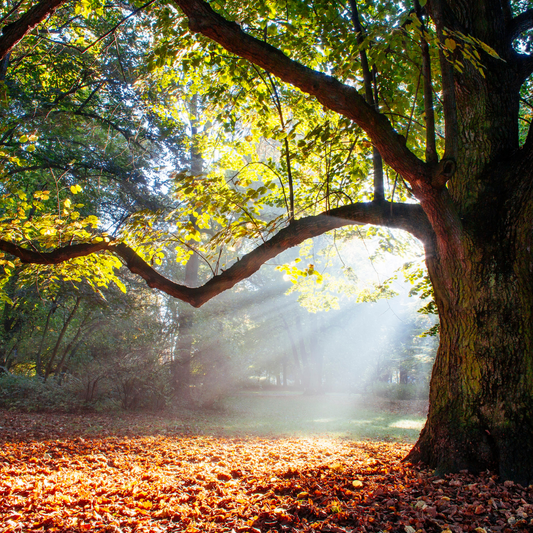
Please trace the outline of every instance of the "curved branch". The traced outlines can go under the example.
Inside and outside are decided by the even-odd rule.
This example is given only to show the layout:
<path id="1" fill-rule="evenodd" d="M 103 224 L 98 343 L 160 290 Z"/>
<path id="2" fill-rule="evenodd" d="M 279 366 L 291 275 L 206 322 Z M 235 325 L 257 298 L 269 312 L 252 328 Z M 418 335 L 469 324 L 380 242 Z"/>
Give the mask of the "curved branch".
<path id="1" fill-rule="evenodd" d="M 265 262 L 286 250 L 301 243 L 305 240 L 334 229 L 353 224 L 373 224 L 406 230 L 422 241 L 427 242 L 431 239 L 432 231 L 427 218 L 420 205 L 383 202 L 369 202 L 349 205 L 330 210 L 328 214 L 321 214 L 296 220 L 265 242 L 243 257 L 222 273 L 213 277 L 201 287 L 193 288 L 178 284 L 166 278 L 157 272 L 132 249 L 124 243 L 108 242 L 104 241 L 92 244 L 79 244 L 68 246 L 46 253 L 35 252 L 0 239 L 0 250 L 10 253 L 26 263 L 55 264 L 77 257 L 104 250 L 113 252 L 124 260 L 126 267 L 132 272 L 142 277 L 151 288 L 156 288 L 172 296 L 187 302 L 195 307 L 199 307 L 215 296 L 255 273 Z"/>
<path id="2" fill-rule="evenodd" d="M 173 0 L 180 7 L 187 17 L 191 31 L 200 33 L 213 40 L 230 52 L 248 60 L 275 75 L 284 81 L 317 98 L 320 103 L 329 109 L 339 113 L 354 121 L 367 133 L 387 164 L 413 185 L 417 183 L 430 183 L 432 167 L 421 160 L 407 148 L 404 138 L 396 132 L 386 117 L 369 105 L 356 89 L 342 83 L 330 76 L 313 70 L 291 59 L 276 48 L 245 33 L 238 24 L 228 21 L 218 14 L 204 0 Z"/>
<path id="3" fill-rule="evenodd" d="M 26 114 L 20 117 L 17 117 L 17 122 L 19 123 L 23 121 L 30 121 L 42 117 L 56 116 L 62 114 L 68 114 L 98 121 L 108 126 L 115 131 L 122 135 L 127 142 L 134 144 L 140 148 L 144 149 L 141 142 L 137 141 L 134 134 L 129 133 L 126 129 L 118 125 L 111 120 L 101 116 L 96 113 L 82 111 L 80 108 L 75 110 L 63 109 L 58 109 L 51 111 L 52 110 L 43 109 L 36 111 L 30 114 Z"/>
<path id="4" fill-rule="evenodd" d="M 2 60 L 13 48 L 19 42 L 36 26 L 49 15 L 53 14 L 58 7 L 67 0 L 42 0 L 31 8 L 18 20 L 2 28 L 2 35 L 0 38 L 0 60 Z"/>
<path id="5" fill-rule="evenodd" d="M 523 33 L 529 30 L 533 29 L 533 9 L 528 9 L 515 17 L 507 24 L 507 37 L 508 45 L 512 48 L 513 41 L 519 37 Z M 516 64 L 522 84 L 533 72 L 533 55 L 514 52 L 513 60 Z"/>

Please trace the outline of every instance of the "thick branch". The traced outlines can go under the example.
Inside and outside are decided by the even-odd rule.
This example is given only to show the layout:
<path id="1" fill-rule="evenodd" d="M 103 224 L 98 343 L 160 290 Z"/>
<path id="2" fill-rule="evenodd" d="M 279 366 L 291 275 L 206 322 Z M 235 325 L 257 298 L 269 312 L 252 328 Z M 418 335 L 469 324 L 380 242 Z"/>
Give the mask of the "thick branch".
<path id="1" fill-rule="evenodd" d="M 67 0 L 42 0 L 31 8 L 18 20 L 6 26 L 2 30 L 2 35 L 0 38 L 0 61 L 4 58 L 23 37 L 48 16 L 54 13 L 57 8 Z"/>
<path id="2" fill-rule="evenodd" d="M 211 279 L 201 287 L 192 288 L 179 285 L 165 278 L 155 271 L 130 248 L 123 244 L 118 244 L 114 249 L 117 254 L 124 259 L 129 270 L 141 276 L 151 288 L 157 288 L 170 295 L 186 301 L 195 307 L 199 307 L 218 294 L 226 290 L 255 273 L 266 262 L 286 250 L 301 243 L 309 238 L 315 237 L 331 230 L 356 223 L 382 225 L 406 230 L 426 243 L 432 232 L 425 214 L 418 204 L 397 204 L 369 202 L 345 206 L 331 210 L 329 215 L 323 214 L 296 220 L 289 226 L 281 230 L 273 237 L 243 257 L 229 268 Z"/>
<path id="3" fill-rule="evenodd" d="M 273 237 L 242 258 L 220 274 L 215 276 L 201 287 L 193 288 L 175 283 L 159 274 L 132 249 L 125 244 L 112 242 L 102 242 L 94 244 L 81 244 L 64 247 L 48 253 L 42 253 L 31 251 L 9 242 L 0 240 L 0 250 L 16 256 L 26 263 L 55 264 L 77 257 L 103 250 L 114 252 L 124 260 L 127 268 L 144 279 L 148 285 L 189 303 L 195 307 L 199 307 L 218 294 L 226 290 L 255 273 L 265 262 L 286 250 L 301 243 L 305 240 L 334 229 L 353 224 L 372 224 L 407 230 L 423 242 L 427 242 L 433 234 L 427 218 L 419 204 L 401 204 L 369 202 L 349 205 L 334 209 L 327 214 L 299 219 L 281 230 Z"/>
<path id="4" fill-rule="evenodd" d="M 103 241 L 96 243 L 88 243 L 71 245 L 55 249 L 51 252 L 39 252 L 25 248 L 11 242 L 0 239 L 0 250 L 15 256 L 19 258 L 23 263 L 40 264 L 46 265 L 57 264 L 73 258 L 86 256 L 99 251 L 109 249 L 111 243 Z"/>
<path id="5" fill-rule="evenodd" d="M 218 43 L 230 52 L 248 60 L 275 75 L 284 81 L 317 98 L 322 105 L 349 118 L 358 124 L 368 135 L 381 154 L 385 162 L 412 184 L 430 182 L 430 166 L 416 157 L 407 147 L 404 138 L 396 132 L 386 117 L 374 110 L 354 88 L 343 84 L 334 78 L 311 69 L 291 59 L 274 47 L 243 32 L 238 24 L 228 21 L 213 11 L 209 5 L 202 0 L 173 0 L 181 8 L 189 20 L 189 26 L 192 31 L 201 33 Z"/>
<path id="6" fill-rule="evenodd" d="M 510 43 L 524 32 L 533 28 L 533 9 L 528 9 L 517 16 L 511 20 L 508 26 L 507 33 L 508 39 Z"/>
<path id="7" fill-rule="evenodd" d="M 455 93 L 455 88 L 453 66 L 448 60 L 442 48 L 438 50 L 441 69 L 442 81 L 443 102 L 445 123 L 445 158 L 449 160 L 456 160 L 458 155 L 458 145 L 459 133 Z M 430 5 L 433 19 L 435 23 L 438 39 L 444 45 L 444 38 L 443 31 L 445 27 L 442 0 L 433 0 Z"/>
<path id="8" fill-rule="evenodd" d="M 525 82 L 531 75 L 533 72 L 533 55 L 520 54 L 516 54 L 514 60 L 517 66 L 517 68 L 520 77 L 521 83 Z"/>
<path id="9" fill-rule="evenodd" d="M 509 21 L 507 25 L 507 41 L 508 45 L 512 50 L 513 42 L 523 33 L 529 30 L 533 29 L 533 9 L 528 9 Z M 522 83 L 533 73 L 533 55 L 529 54 L 525 54 L 515 53 L 513 57 L 513 62 L 515 63 L 521 79 Z"/>
<path id="10" fill-rule="evenodd" d="M 435 117 L 433 101 L 433 91 L 431 69 L 431 62 L 428 42 L 425 37 L 426 30 L 423 20 L 423 13 L 419 1 L 415 0 L 415 5 L 416 13 L 422 25 L 421 29 L 422 31 L 421 47 L 422 53 L 422 70 L 424 82 L 424 115 L 426 127 L 426 162 L 434 164 L 438 163 L 438 156 L 436 146 L 435 123 Z"/>

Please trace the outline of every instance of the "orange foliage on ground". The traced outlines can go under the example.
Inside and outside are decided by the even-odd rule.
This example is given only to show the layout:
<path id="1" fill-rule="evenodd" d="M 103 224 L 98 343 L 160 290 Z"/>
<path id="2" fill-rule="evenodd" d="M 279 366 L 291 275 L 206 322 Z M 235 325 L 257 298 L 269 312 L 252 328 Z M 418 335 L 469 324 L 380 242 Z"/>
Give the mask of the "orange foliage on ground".
<path id="1" fill-rule="evenodd" d="M 393 443 L 359 442 L 326 438 L 225 438 L 175 433 L 127 435 L 101 423 L 97 434 L 65 432 L 62 426 L 66 418 L 40 415 L 41 425 L 32 425 L 32 416 L 0 412 L 0 532 L 40 531 L 81 532 L 312 532 L 434 532 L 443 533 L 471 531 L 476 533 L 530 531 L 533 526 L 533 487 L 527 488 L 508 482 L 501 484 L 489 472 L 476 477 L 465 473 L 436 478 L 428 471 L 400 462 L 411 445 Z"/>

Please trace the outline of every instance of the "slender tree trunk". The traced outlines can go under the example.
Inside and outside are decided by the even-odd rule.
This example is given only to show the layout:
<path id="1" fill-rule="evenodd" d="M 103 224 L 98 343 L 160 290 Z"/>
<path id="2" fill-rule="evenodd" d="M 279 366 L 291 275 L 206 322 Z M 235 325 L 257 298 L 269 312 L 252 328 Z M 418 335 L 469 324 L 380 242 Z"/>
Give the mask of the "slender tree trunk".
<path id="1" fill-rule="evenodd" d="M 77 342 L 79 338 L 83 331 L 84 327 L 91 315 L 93 311 L 89 311 L 83 319 L 76 333 L 64 350 L 60 361 L 55 369 L 54 374 L 58 377 L 60 376 L 67 357 Z"/>
<path id="2" fill-rule="evenodd" d="M 194 324 L 194 309 L 186 304 L 180 303 L 179 307 L 178 332 L 178 337 L 177 346 L 174 363 L 174 379 L 176 398 L 187 405 L 192 403 L 191 390 L 191 370 L 193 343 L 192 329 Z M 186 268 L 194 272 L 196 277 L 198 269 L 198 258 L 194 254 L 188 261 Z"/>
<path id="3" fill-rule="evenodd" d="M 11 370 L 10 369 L 17 357 L 18 351 L 18 345 L 19 339 L 17 339 L 6 355 L 5 358 L 4 366 L 7 371 Z M 11 358 L 12 354 L 14 354 L 13 357 L 12 356 Z"/>
<path id="4" fill-rule="evenodd" d="M 80 348 L 83 343 L 92 333 L 95 330 L 101 326 L 101 321 L 96 321 L 86 329 L 83 333 L 83 337 L 78 339 L 76 343 L 71 348 L 64 364 L 61 375 L 64 376 L 68 371 L 70 363 Z"/>
<path id="5" fill-rule="evenodd" d="M 63 326 L 55 345 L 47 365 L 45 374 L 44 378 L 45 382 L 51 373 L 54 361 L 59 349 L 59 347 L 68 328 L 78 309 L 81 302 L 81 297 L 78 297 L 75 304 Z"/>
<path id="6" fill-rule="evenodd" d="M 324 379 L 323 372 L 323 354 L 321 346 L 322 326 L 318 313 L 312 314 L 311 319 L 314 323 L 311 335 L 312 343 L 312 355 L 315 378 L 314 381 L 314 389 L 316 393 L 323 393 L 323 383 Z"/>
<path id="7" fill-rule="evenodd" d="M 295 369 L 295 380 L 299 386 L 303 386 L 302 370 L 295 341 L 291 331 L 291 329 L 287 321 L 283 315 L 280 315 L 282 322 L 288 337 L 291 348 L 291 352 L 293 357 Z"/>
<path id="8" fill-rule="evenodd" d="M 49 325 L 51 317 L 57 309 L 58 305 L 56 300 L 54 300 L 50 309 L 47 315 L 47 317 L 41 338 L 37 352 L 35 357 L 36 365 L 36 372 L 38 376 L 43 377 L 44 375 L 42 365 L 42 351 L 45 339 L 48 332 Z"/>
<path id="9" fill-rule="evenodd" d="M 408 384 L 408 372 L 404 365 L 404 361 L 400 362 L 399 371 L 399 383 L 404 385 Z"/>
<path id="10" fill-rule="evenodd" d="M 188 304 L 180 302 L 179 306 L 178 333 L 178 342 L 174 364 L 174 378 L 175 392 L 178 400 L 186 404 L 192 404 L 191 390 L 191 368 L 193 344 L 193 337 L 192 332 L 195 310 Z M 194 94 L 191 104 L 191 114 L 193 118 L 192 124 L 191 171 L 193 175 L 200 175 L 203 169 L 203 160 L 197 146 L 198 97 Z M 199 256 L 194 252 L 187 262 L 185 270 L 185 286 L 196 286 L 198 282 L 199 264 Z M 195 225 L 195 220 L 190 221 Z"/>
<path id="11" fill-rule="evenodd" d="M 302 362 L 303 369 L 302 374 L 302 384 L 304 389 L 304 393 L 310 393 L 312 388 L 311 377 L 311 362 L 305 343 L 305 333 L 302 324 L 300 313 L 300 309 L 297 305 L 295 308 L 294 314 L 296 330 L 298 335 L 299 350 Z"/>

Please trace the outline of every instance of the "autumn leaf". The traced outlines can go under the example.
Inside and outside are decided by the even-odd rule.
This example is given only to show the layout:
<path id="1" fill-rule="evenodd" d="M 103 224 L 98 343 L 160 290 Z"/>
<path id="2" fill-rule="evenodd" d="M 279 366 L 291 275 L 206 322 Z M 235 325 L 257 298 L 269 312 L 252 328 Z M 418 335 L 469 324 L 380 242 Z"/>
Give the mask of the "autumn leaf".
<path id="1" fill-rule="evenodd" d="M 69 425 L 68 415 L 14 413 L 0 410 L 0 533 L 24 531 L 117 531 L 147 533 L 163 531 L 261 533 L 286 531 L 343 533 L 356 531 L 413 533 L 426 532 L 455 533 L 467 529 L 476 533 L 530 531 L 533 525 L 533 487 L 526 488 L 511 482 L 501 483 L 489 471 L 476 476 L 464 473 L 435 478 L 432 472 L 401 462 L 410 445 L 386 442 L 357 442 L 333 439 L 261 438 L 219 438 L 180 433 L 176 426 L 154 430 L 154 418 L 123 414 L 126 434 L 114 418 L 100 414 L 91 418 L 91 424 Z M 90 430 L 92 426 L 102 428 L 99 435 Z"/>

